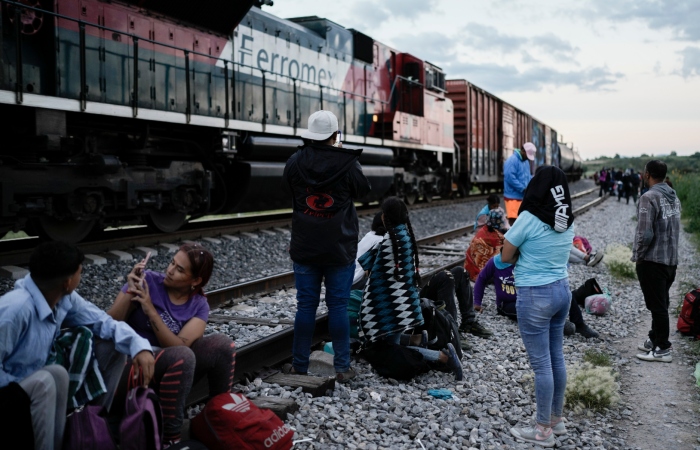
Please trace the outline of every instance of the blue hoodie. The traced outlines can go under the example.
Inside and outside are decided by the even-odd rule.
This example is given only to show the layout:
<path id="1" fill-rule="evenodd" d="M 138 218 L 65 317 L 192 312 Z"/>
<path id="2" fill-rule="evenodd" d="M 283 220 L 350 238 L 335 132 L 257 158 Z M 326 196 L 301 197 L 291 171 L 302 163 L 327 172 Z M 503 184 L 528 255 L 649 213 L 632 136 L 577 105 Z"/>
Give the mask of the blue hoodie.
<path id="1" fill-rule="evenodd" d="M 520 153 L 519 149 L 515 149 L 514 154 L 509 157 L 504 164 L 504 197 L 509 199 L 522 200 L 524 196 L 524 192 L 532 177 L 530 173 L 530 165 L 528 159 L 523 159 Z"/>

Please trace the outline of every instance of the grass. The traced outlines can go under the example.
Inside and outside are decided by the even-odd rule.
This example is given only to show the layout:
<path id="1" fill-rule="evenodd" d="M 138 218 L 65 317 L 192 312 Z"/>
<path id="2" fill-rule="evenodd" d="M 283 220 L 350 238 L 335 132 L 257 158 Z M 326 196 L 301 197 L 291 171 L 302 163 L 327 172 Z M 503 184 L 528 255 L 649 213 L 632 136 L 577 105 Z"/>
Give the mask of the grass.
<path id="1" fill-rule="evenodd" d="M 568 369 L 567 383 L 565 397 L 566 402 L 575 412 L 580 414 L 583 410 L 587 409 L 599 411 L 614 405 L 620 401 L 619 390 L 619 386 L 615 374 L 610 367 L 598 367 L 588 362 L 584 362 L 579 366 Z"/>
<path id="2" fill-rule="evenodd" d="M 632 251 L 629 247 L 619 244 L 610 244 L 605 251 L 605 258 L 604 262 L 609 269 L 612 275 L 619 278 L 628 279 L 637 279 L 635 264 L 630 259 L 632 255 Z"/>
<path id="3" fill-rule="evenodd" d="M 609 354 L 605 353 L 593 349 L 589 349 L 585 351 L 583 357 L 583 361 L 592 365 L 596 367 L 612 367 L 612 362 Z"/>

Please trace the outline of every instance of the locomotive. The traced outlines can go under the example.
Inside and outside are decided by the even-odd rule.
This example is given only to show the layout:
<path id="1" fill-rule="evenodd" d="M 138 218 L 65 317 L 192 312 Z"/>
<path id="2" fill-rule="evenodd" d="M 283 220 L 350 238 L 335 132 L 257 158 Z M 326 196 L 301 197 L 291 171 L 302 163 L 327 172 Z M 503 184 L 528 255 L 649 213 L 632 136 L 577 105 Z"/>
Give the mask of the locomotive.
<path id="1" fill-rule="evenodd" d="M 344 147 L 364 149 L 360 162 L 374 189 L 362 202 L 373 202 L 389 194 L 403 196 L 408 202 L 468 192 L 472 186 L 502 188 L 502 162 L 511 148 L 537 136 L 542 152 L 541 164 L 556 163 L 555 154 L 574 161 L 576 154 L 557 145 L 555 132 L 521 112 L 523 125 L 517 135 L 500 137 L 508 105 L 486 110 L 467 108 L 455 118 L 454 97 L 440 67 L 323 18 L 310 17 L 282 20 L 254 6 L 255 0 L 190 2 L 159 0 L 0 0 L 0 111 L 5 119 L 0 164 L 0 231 L 23 229 L 54 239 L 76 242 L 109 226 L 142 223 L 162 232 L 174 231 L 190 220 L 204 215 L 286 208 L 291 202 L 280 181 L 285 162 L 302 142 L 298 137 L 311 113 L 321 109 L 332 110 L 339 119 Z M 465 82 L 469 91 L 479 89 Z"/>

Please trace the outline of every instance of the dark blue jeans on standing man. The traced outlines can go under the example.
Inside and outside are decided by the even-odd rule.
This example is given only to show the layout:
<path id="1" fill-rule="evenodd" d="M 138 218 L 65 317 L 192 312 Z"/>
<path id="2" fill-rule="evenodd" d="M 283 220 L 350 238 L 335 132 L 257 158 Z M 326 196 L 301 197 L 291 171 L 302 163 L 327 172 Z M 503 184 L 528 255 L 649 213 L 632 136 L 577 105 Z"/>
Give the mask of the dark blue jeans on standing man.
<path id="1" fill-rule="evenodd" d="M 328 324 L 334 351 L 334 366 L 337 373 L 342 373 L 348 371 L 350 367 L 349 336 L 349 322 L 347 314 L 347 306 L 355 268 L 355 261 L 347 265 L 337 266 L 307 265 L 294 263 L 294 270 L 297 293 L 297 311 L 294 324 L 293 367 L 297 373 L 304 373 L 308 372 L 310 350 L 315 327 L 316 312 L 320 301 L 321 285 L 323 279 L 326 289 L 325 300 L 328 310 Z"/>

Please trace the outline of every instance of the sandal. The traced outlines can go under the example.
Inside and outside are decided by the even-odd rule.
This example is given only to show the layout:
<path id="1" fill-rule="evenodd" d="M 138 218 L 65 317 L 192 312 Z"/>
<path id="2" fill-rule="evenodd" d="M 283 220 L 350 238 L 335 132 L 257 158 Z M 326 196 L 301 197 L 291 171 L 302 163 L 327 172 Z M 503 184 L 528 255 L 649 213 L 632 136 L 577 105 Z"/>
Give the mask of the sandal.
<path id="1" fill-rule="evenodd" d="M 307 375 L 307 372 L 301 373 L 302 372 L 297 372 L 296 370 L 291 363 L 287 363 L 282 366 L 282 371 L 284 374 L 288 374 L 292 375 L 296 374 L 297 375 Z"/>

